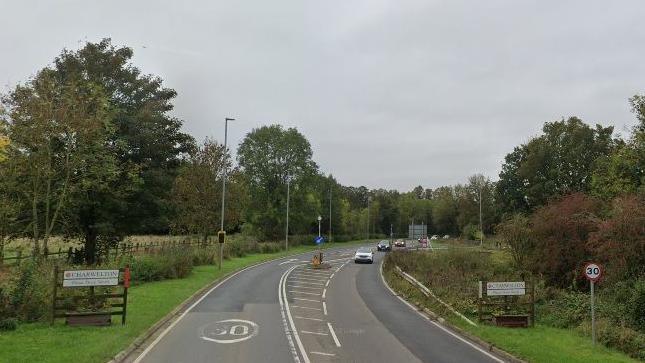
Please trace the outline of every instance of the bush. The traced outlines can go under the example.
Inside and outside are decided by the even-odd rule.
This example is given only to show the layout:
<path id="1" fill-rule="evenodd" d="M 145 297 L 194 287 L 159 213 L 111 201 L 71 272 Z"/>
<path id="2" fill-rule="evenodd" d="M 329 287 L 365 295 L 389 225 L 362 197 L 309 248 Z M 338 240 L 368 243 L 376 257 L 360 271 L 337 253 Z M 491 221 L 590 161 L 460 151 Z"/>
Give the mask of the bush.
<path id="1" fill-rule="evenodd" d="M 596 319 L 596 334 L 597 340 L 605 346 L 617 349 L 624 352 L 637 359 L 645 360 L 645 350 L 642 348 L 645 347 L 645 334 L 640 333 L 627 327 L 621 326 L 614 323 L 608 319 Z M 581 333 L 587 336 L 591 336 L 591 321 L 585 321 L 576 329 Z"/>
<path id="2" fill-rule="evenodd" d="M 17 329 L 18 325 L 18 320 L 14 318 L 6 318 L 0 320 L 0 331 L 12 331 Z"/>
<path id="3" fill-rule="evenodd" d="M 51 306 L 52 281 L 53 265 L 45 260 L 40 261 L 28 260 L 19 267 L 15 279 L 12 283 L 12 289 L 10 295 L 9 303 L 15 317 L 23 321 L 33 321 L 38 320 L 47 315 Z"/>
<path id="4" fill-rule="evenodd" d="M 588 294 L 573 291 L 568 292 L 552 289 L 548 289 L 544 301 L 538 301 L 536 309 L 537 318 L 541 323 L 558 328 L 572 328 L 576 327 L 584 321 L 589 319 L 590 309 L 590 299 Z"/>
<path id="5" fill-rule="evenodd" d="M 130 262 L 132 281 L 136 283 L 138 282 L 153 281 L 165 279 L 182 278 L 188 275 L 192 270 L 194 259 L 193 251 L 187 250 L 177 249 L 166 250 L 159 254 L 153 255 L 147 255 L 134 257 Z"/>

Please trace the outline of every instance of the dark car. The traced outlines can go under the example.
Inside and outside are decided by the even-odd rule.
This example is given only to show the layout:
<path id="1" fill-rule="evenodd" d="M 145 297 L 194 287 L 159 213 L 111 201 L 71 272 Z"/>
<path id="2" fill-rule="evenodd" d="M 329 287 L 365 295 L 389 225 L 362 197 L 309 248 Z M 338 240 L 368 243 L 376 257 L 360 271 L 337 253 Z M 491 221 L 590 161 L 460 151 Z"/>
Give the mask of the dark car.
<path id="1" fill-rule="evenodd" d="M 377 251 L 390 251 L 391 249 L 391 245 L 390 247 L 389 241 L 385 240 L 381 240 L 377 245 Z"/>

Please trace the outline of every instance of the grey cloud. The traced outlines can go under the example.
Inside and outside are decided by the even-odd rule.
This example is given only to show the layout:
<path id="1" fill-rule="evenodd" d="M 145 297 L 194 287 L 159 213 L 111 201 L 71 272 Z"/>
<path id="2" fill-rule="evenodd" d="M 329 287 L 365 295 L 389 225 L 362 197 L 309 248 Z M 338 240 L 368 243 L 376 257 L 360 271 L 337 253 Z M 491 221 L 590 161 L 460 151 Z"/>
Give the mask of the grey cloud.
<path id="1" fill-rule="evenodd" d="M 145 72 L 159 75 L 179 93 L 174 113 L 186 121 L 184 129 L 200 140 L 207 136 L 223 137 L 223 117 L 234 116 L 240 120 L 230 126 L 230 140 L 234 146 L 254 127 L 276 122 L 299 128 L 314 145 L 314 157 L 324 172 L 334 174 L 342 183 L 408 190 L 418 184 L 430 187 L 466 181 L 467 176 L 480 171 L 495 180 L 504 155 L 539 132 L 543 122 L 576 115 L 591 123 L 614 125 L 621 134 L 635 122 L 628 109 L 627 97 L 645 90 L 645 27 L 640 23 L 645 6 L 641 1 L 626 1 L 619 4 L 602 1 L 547 2 L 543 1 L 328 1 L 236 2 L 124 0 L 98 3 L 74 1 L 7 2 L 1 6 L 5 21 L 0 23 L 0 38 L 5 50 L 0 60 L 0 82 L 10 88 L 48 63 L 63 47 L 76 48 L 79 40 L 112 37 L 114 43 L 131 46 L 135 51 L 134 63 Z"/>

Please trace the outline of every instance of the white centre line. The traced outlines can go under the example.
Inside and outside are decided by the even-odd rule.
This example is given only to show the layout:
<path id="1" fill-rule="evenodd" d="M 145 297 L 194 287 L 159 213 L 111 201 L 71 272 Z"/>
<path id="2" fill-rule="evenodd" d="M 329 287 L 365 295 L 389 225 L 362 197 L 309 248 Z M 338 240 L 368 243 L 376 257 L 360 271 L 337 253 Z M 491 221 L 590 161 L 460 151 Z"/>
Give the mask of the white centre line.
<path id="1" fill-rule="evenodd" d="M 288 290 L 288 292 L 294 293 L 305 294 L 309 295 L 320 296 L 321 294 L 314 293 L 308 292 L 299 291 L 295 290 Z"/>
<path id="2" fill-rule="evenodd" d="M 305 301 L 316 302 L 321 302 L 321 300 L 308 299 L 304 298 L 300 298 L 292 297 L 292 299 L 297 300 Z"/>
<path id="3" fill-rule="evenodd" d="M 326 304 L 324 301 L 322 302 L 324 315 L 327 315 L 327 309 Z"/>
<path id="4" fill-rule="evenodd" d="M 331 323 L 328 322 L 327 324 L 329 328 L 330 332 L 337 347 L 341 347 L 341 345 L 335 333 L 331 324 Z"/>
<path id="5" fill-rule="evenodd" d="M 302 330 L 300 330 L 300 333 L 309 334 L 320 335 L 325 336 L 329 335 L 327 333 L 315 332 L 308 331 Z"/>
<path id="6" fill-rule="evenodd" d="M 335 356 L 335 354 L 325 353 L 324 352 L 310 351 L 309 353 L 318 355 L 329 356 Z"/>
<path id="7" fill-rule="evenodd" d="M 327 280 L 326 284 L 323 286 L 327 287 L 328 287 L 328 286 L 330 282 L 330 280 Z"/>
<path id="8" fill-rule="evenodd" d="M 314 318 L 305 317 L 299 316 L 294 316 L 295 318 L 308 320 L 319 321 L 323 321 L 322 319 Z"/>
<path id="9" fill-rule="evenodd" d="M 333 272 L 329 277 L 329 279 L 332 279 L 334 276 Z"/>
<path id="10" fill-rule="evenodd" d="M 325 299 L 327 289 L 323 289 L 322 298 Z"/>
<path id="11" fill-rule="evenodd" d="M 319 311 L 322 309 L 310 307 L 299 306 L 295 305 L 290 305 L 290 307 L 295 308 L 307 309 L 311 310 L 315 310 Z"/>

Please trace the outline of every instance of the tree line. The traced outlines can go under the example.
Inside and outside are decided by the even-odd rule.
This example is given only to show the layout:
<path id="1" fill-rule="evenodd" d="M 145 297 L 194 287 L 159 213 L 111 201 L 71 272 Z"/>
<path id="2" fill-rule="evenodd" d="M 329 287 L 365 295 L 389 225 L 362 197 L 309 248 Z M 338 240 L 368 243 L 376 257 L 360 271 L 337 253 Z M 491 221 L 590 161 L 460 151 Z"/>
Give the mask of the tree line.
<path id="1" fill-rule="evenodd" d="M 298 130 L 271 124 L 250 131 L 238 147 L 236 161 L 218 140 L 209 139 L 199 142 L 181 130 L 183 121 L 171 115 L 176 92 L 164 86 L 161 78 L 145 74 L 131 63 L 132 49 L 114 46 L 108 38 L 75 51 L 65 50 L 48 66 L 3 96 L 0 123 L 0 248 L 12 238 L 23 237 L 33 241 L 33 255 L 41 255 L 54 235 L 80 241 L 88 264 L 94 262 L 98 246 L 113 244 L 131 234 L 198 234 L 205 239 L 219 230 L 222 179 L 227 168 L 225 230 L 251 234 L 265 241 L 283 239 L 286 232 L 287 188 L 289 192 L 289 234 L 317 234 L 319 214 L 324 235 L 341 240 L 393 234 L 400 236 L 407 235 L 408 224 L 426 224 L 430 234 L 460 235 L 472 239 L 494 232 L 502 223 L 520 215 L 527 216 L 560 197 L 578 192 L 608 201 L 626 194 L 643 195 L 643 131 L 645 98 L 638 95 L 629 100 L 640 123 L 628 138 L 614 138 L 612 127 L 590 126 L 577 118 L 545 123 L 542 134 L 519 146 L 506 156 L 498 181 L 474 174 L 461 184 L 430 189 L 419 186 L 408 192 L 341 185 L 332 175 L 325 175 L 315 163 L 310 143 Z M 480 204 L 483 225 L 480 231 Z"/>

